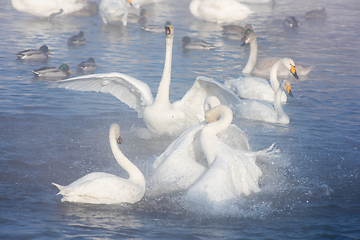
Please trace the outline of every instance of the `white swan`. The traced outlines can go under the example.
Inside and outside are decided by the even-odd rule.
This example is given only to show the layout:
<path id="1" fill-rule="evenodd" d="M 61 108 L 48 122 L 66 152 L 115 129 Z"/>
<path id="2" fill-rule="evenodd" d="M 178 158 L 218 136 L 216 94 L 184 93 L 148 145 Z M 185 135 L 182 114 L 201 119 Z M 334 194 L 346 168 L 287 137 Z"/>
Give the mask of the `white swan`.
<path id="1" fill-rule="evenodd" d="M 241 77 L 237 79 L 231 79 L 226 81 L 225 85 L 236 93 L 240 98 L 262 100 L 267 101 L 273 103 L 275 99 L 275 94 L 280 85 L 277 76 L 277 72 L 280 66 L 282 66 L 288 69 L 297 80 L 298 78 L 295 65 L 293 60 L 289 58 L 282 58 L 277 61 L 273 66 L 270 73 L 270 85 L 268 80 L 258 77 Z M 283 103 L 287 101 L 287 96 L 284 91 L 281 96 L 281 102 Z"/>
<path id="2" fill-rule="evenodd" d="M 286 80 L 283 80 L 280 85 L 276 93 L 274 105 L 270 104 L 271 103 L 265 101 L 251 100 L 250 99 L 242 100 L 240 104 L 237 105 L 234 114 L 238 117 L 255 120 L 265 121 L 266 122 L 288 124 L 289 122 L 289 117 L 284 111 L 281 104 L 280 100 L 282 92 L 285 91 L 292 97 L 291 86 L 290 82 Z"/>
<path id="3" fill-rule="evenodd" d="M 177 191 L 185 190 L 195 182 L 204 172 L 207 168 L 204 162 L 204 154 L 201 148 L 199 136 L 201 131 L 205 125 L 205 121 L 204 123 L 191 127 L 170 144 L 166 150 L 154 161 L 152 174 L 149 180 L 149 187 L 146 194 L 152 197 Z M 220 133 L 219 138 L 223 141 L 237 149 L 241 149 L 245 151 L 251 151 L 247 137 L 244 132 L 232 123 L 224 132 Z M 214 96 L 209 96 L 206 100 L 204 106 L 205 110 L 218 106 L 220 103 L 219 99 Z"/>
<path id="4" fill-rule="evenodd" d="M 199 19 L 219 23 L 223 23 L 239 21 L 249 16 L 252 12 L 249 7 L 234 0 L 192 0 L 189 6 L 191 12 L 193 16 Z"/>
<path id="5" fill-rule="evenodd" d="M 12 5 L 16 10 L 30 14 L 38 17 L 45 18 L 49 18 L 51 14 L 61 13 L 61 15 L 71 14 L 72 13 L 80 10 L 84 8 L 85 4 L 80 1 L 76 0 L 38 0 L 34 1 L 24 0 L 11 0 Z"/>
<path id="6" fill-rule="evenodd" d="M 257 37 L 254 31 L 249 30 L 246 34 L 247 35 L 242 46 L 250 43 L 250 53 L 248 61 L 242 72 L 242 73 L 247 74 L 251 74 L 268 77 L 270 73 L 272 67 L 279 58 L 271 57 L 264 58 L 257 61 L 258 48 L 257 43 Z M 304 67 L 300 65 L 297 65 L 297 74 L 301 76 L 306 75 L 314 68 L 313 66 L 309 67 Z M 291 75 L 287 68 L 281 66 L 278 70 L 277 75 L 286 77 Z"/>
<path id="7" fill-rule="evenodd" d="M 146 185 L 144 177 L 141 171 L 122 153 L 117 144 L 121 142 L 120 133 L 120 128 L 118 124 L 111 124 L 109 134 L 110 145 L 115 158 L 122 168 L 129 174 L 129 178 L 125 179 L 108 173 L 98 172 L 91 173 L 79 179 L 67 186 L 63 186 L 53 183 L 61 191 L 57 194 L 63 195 L 61 201 L 98 204 L 132 203 L 136 203 L 142 199 L 145 193 L 145 185 Z"/>
<path id="8" fill-rule="evenodd" d="M 185 197 L 189 201 L 199 203 L 222 203 L 236 198 L 242 195 L 248 195 L 252 192 L 259 192 L 260 190 L 258 183 L 259 178 L 262 174 L 261 169 L 255 164 L 256 158 L 254 155 L 251 156 L 240 150 L 236 150 L 221 141 L 216 135 L 225 130 L 229 125 L 233 118 L 231 109 L 223 105 L 213 108 L 206 112 L 206 121 L 209 122 L 202 130 L 200 136 L 201 147 L 206 157 L 209 170 L 192 186 L 188 190 Z M 212 120 L 218 120 L 213 123 Z"/>
<path id="9" fill-rule="evenodd" d="M 189 127 L 200 123 L 204 118 L 204 112 L 203 105 L 207 96 L 214 95 L 218 97 L 222 104 L 235 106 L 240 100 L 231 90 L 216 81 L 203 77 L 198 77 L 190 90 L 186 93 L 182 99 L 171 104 L 169 100 L 169 90 L 171 78 L 171 65 L 173 40 L 174 36 L 173 26 L 166 26 L 166 53 L 164 69 L 155 100 L 153 100 L 152 94 L 148 85 L 143 82 L 136 79 L 125 74 L 118 73 L 100 74 L 89 75 L 68 79 L 65 81 L 59 81 L 57 86 L 75 90 L 86 91 L 93 91 L 110 93 L 125 103 L 130 107 L 138 111 L 139 117 L 142 117 L 148 129 L 159 135 L 179 135 Z"/>
<path id="10" fill-rule="evenodd" d="M 99 9 L 100 15 L 105 25 L 106 24 L 117 22 L 122 22 L 125 27 L 127 24 L 128 13 L 127 2 L 131 5 L 131 0 L 102 0 L 99 6 Z"/>

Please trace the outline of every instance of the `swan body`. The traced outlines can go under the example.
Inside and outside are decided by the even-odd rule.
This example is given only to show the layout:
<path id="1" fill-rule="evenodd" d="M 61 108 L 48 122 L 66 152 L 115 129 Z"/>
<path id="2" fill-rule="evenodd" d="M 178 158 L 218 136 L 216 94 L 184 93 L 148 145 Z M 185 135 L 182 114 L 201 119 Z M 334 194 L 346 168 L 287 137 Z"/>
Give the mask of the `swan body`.
<path id="1" fill-rule="evenodd" d="M 233 90 L 240 98 L 262 100 L 267 101 L 273 103 L 275 100 L 275 94 L 280 85 L 277 76 L 277 72 L 280 66 L 287 68 L 289 72 L 291 72 L 295 78 L 298 78 L 296 70 L 294 61 L 289 58 L 284 58 L 278 60 L 273 66 L 270 75 L 270 84 L 266 79 L 257 77 L 241 77 L 238 79 L 232 79 L 225 82 L 225 86 L 226 86 Z M 281 102 L 283 103 L 287 101 L 287 96 L 284 91 L 281 96 Z"/>
<path id="2" fill-rule="evenodd" d="M 48 47 L 46 45 L 42 45 L 39 49 L 40 50 L 31 49 L 25 50 L 17 53 L 17 59 L 20 60 L 24 60 L 41 61 L 46 61 L 48 58 L 47 52 L 49 54 L 51 54 Z"/>
<path id="3" fill-rule="evenodd" d="M 242 20 L 252 14 L 252 12 L 249 7 L 234 0 L 192 0 L 189 7 L 191 12 L 193 16 L 199 19 L 212 22 L 221 23 L 233 22 Z"/>
<path id="4" fill-rule="evenodd" d="M 74 35 L 68 39 L 68 45 L 82 45 L 86 43 L 86 38 L 84 36 L 84 32 L 82 31 L 80 31 L 78 35 Z"/>
<path id="5" fill-rule="evenodd" d="M 283 80 L 280 85 L 277 91 L 275 96 L 275 100 L 273 105 L 268 102 L 248 99 L 246 100 L 242 100 L 240 104 L 237 105 L 234 114 L 238 117 L 247 119 L 263 121 L 273 123 L 277 123 L 288 124 L 290 120 L 288 116 L 283 109 L 280 101 L 282 92 L 285 91 L 292 97 L 291 86 L 290 82 L 286 80 Z"/>
<path id="6" fill-rule="evenodd" d="M 92 17 L 96 16 L 99 10 L 99 7 L 97 3 L 96 2 L 88 1 L 85 4 L 84 8 L 81 9 L 70 14 L 73 16 L 82 17 Z"/>
<path id="7" fill-rule="evenodd" d="M 256 34 L 252 31 L 248 31 L 247 35 L 244 41 L 243 45 L 250 43 L 250 55 L 247 63 L 242 72 L 242 73 L 246 74 L 250 74 L 250 73 L 255 75 L 269 77 L 272 66 L 280 59 L 274 57 L 270 57 L 257 60 L 257 55 L 258 51 L 257 40 Z M 297 74 L 301 76 L 307 75 L 313 68 L 313 66 L 309 67 L 304 67 L 300 65 L 297 65 Z M 280 66 L 276 75 L 285 77 L 291 75 L 287 68 Z"/>
<path id="8" fill-rule="evenodd" d="M 204 154 L 200 145 L 200 133 L 206 124 L 204 122 L 190 128 L 183 133 L 167 147 L 167 149 L 154 161 L 152 174 L 149 181 L 150 187 L 148 193 L 151 196 L 155 196 L 172 192 L 185 190 L 198 180 L 201 175 L 207 170 L 207 166 L 204 163 Z M 230 145 L 234 146 L 234 148 L 241 149 L 245 151 L 251 151 L 247 138 L 243 131 L 234 125 L 230 125 L 225 131 L 219 134 L 219 138 Z M 214 96 L 209 96 L 205 102 L 205 110 L 218 106 L 220 103 L 219 99 Z"/>
<path id="9" fill-rule="evenodd" d="M 127 24 L 128 13 L 127 2 L 131 5 L 131 0 L 102 0 L 99 6 L 99 9 L 100 15 L 105 25 L 106 24 L 120 22 L 122 22 L 125 27 Z"/>
<path id="10" fill-rule="evenodd" d="M 53 183 L 61 191 L 57 194 L 63 195 L 62 202 L 75 202 L 82 203 L 103 204 L 130 203 L 135 203 L 141 200 L 145 193 L 145 180 L 141 171 L 128 159 L 123 154 L 117 145 L 120 140 L 120 128 L 118 124 L 111 124 L 109 134 L 110 145 L 115 158 L 121 167 L 129 173 L 129 178 L 125 179 L 108 173 L 98 172 L 91 173 L 79 179 L 67 186 L 63 186 Z"/>
<path id="11" fill-rule="evenodd" d="M 291 28 L 296 28 L 300 26 L 300 22 L 298 21 L 296 17 L 292 16 L 288 16 L 288 18 L 287 16 L 283 23 L 284 27 Z"/>
<path id="12" fill-rule="evenodd" d="M 227 39 L 233 40 L 237 40 L 244 41 L 246 36 L 245 32 L 248 30 L 253 30 L 252 25 L 248 24 L 246 24 L 245 27 L 244 27 L 237 25 L 224 25 L 223 27 L 223 31 L 222 36 Z"/>
<path id="13" fill-rule="evenodd" d="M 247 154 L 240 150 L 234 149 L 219 139 L 217 134 L 225 130 L 230 124 L 233 118 L 231 109 L 223 105 L 211 109 L 205 113 L 208 124 L 202 129 L 200 136 L 201 147 L 205 155 L 209 169 L 202 175 L 200 179 L 189 188 L 186 194 L 186 200 L 199 203 L 223 203 L 227 201 L 235 199 L 242 195 L 248 195 L 252 192 L 259 192 L 260 190 L 258 183 L 259 178 L 262 174 L 261 170 L 255 163 L 256 157 Z"/>
<path id="14" fill-rule="evenodd" d="M 90 57 L 86 62 L 81 62 L 81 63 L 77 65 L 77 72 L 80 73 L 92 73 L 96 71 L 97 67 L 96 63 L 95 62 L 94 58 Z"/>
<path id="15" fill-rule="evenodd" d="M 211 50 L 215 49 L 215 46 L 212 44 L 208 43 L 204 41 L 191 41 L 190 37 L 186 36 L 185 35 L 179 43 L 183 43 L 182 47 L 185 49 L 198 49 L 202 50 L 204 49 Z"/>
<path id="16" fill-rule="evenodd" d="M 173 39 L 174 37 L 173 26 L 166 26 L 166 54 L 163 74 L 158 89 L 155 100 L 153 100 L 152 94 L 148 85 L 143 82 L 125 74 L 118 73 L 100 74 L 87 75 L 56 82 L 58 86 L 69 89 L 84 91 L 93 91 L 110 93 L 125 103 L 130 107 L 138 111 L 139 117 L 142 117 L 148 129 L 155 134 L 177 136 L 191 126 L 199 124 L 204 118 L 204 112 L 203 105 L 206 98 L 211 95 L 217 96 L 223 104 L 235 106 L 240 100 L 233 92 L 220 83 L 205 77 L 198 77 L 191 88 L 182 99 L 170 104 L 169 95 L 169 90 L 171 79 L 171 66 Z"/>
<path id="17" fill-rule="evenodd" d="M 70 76 L 70 72 L 72 74 L 74 73 L 72 72 L 67 64 L 62 64 L 59 68 L 53 67 L 43 67 L 32 71 L 36 77 L 40 78 L 44 78 L 56 80 L 67 78 Z"/>
<path id="18" fill-rule="evenodd" d="M 157 3 L 162 1 L 164 0 L 132 0 L 132 6 L 137 9 L 141 8 L 141 6 L 150 4 Z"/>
<path id="19" fill-rule="evenodd" d="M 39 0 L 35 1 L 23 0 L 11 0 L 12 5 L 16 10 L 30 14 L 38 17 L 45 18 L 49 18 L 51 14 L 55 14 L 60 13 L 63 15 L 70 14 L 74 12 L 78 11 L 84 8 L 86 6 L 82 2 L 75 0 Z"/>

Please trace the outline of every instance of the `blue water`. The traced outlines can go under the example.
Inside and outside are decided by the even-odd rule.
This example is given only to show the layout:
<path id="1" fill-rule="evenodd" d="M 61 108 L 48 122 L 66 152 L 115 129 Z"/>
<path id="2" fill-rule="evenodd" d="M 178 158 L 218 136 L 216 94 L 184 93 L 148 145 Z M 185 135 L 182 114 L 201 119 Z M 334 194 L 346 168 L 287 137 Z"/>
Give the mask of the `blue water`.
<path id="1" fill-rule="evenodd" d="M 262 163 L 263 175 L 260 181 L 261 192 L 238 199 L 235 203 L 216 212 L 195 208 L 186 204 L 181 193 L 168 195 L 154 199 L 146 198 L 133 205 L 101 205 L 62 203 L 52 182 L 66 185 L 91 172 L 99 171 L 126 176 L 113 158 L 108 141 L 108 130 L 111 123 L 119 123 L 122 129 L 123 153 L 147 175 L 154 158 L 162 153 L 173 139 L 166 136 L 148 140 L 137 137 L 133 130 L 145 125 L 135 112 L 109 94 L 72 91 L 53 87 L 52 83 L 34 80 L 31 70 L 45 65 L 57 67 L 66 62 L 74 72 L 77 64 L 93 56 L 98 65 L 97 73 L 122 72 L 144 81 L 155 93 L 162 74 L 165 51 L 164 35 L 144 32 L 136 25 L 104 27 L 100 17 L 58 17 L 51 23 L 15 11 L 9 1 L 2 1 L 0 12 L 0 133 L 0 239 L 48 239 L 52 238 L 103 239 L 137 238 L 149 239 L 360 239 L 360 182 L 359 178 L 360 156 L 360 82 L 359 65 L 360 61 L 359 38 L 360 7 L 357 0 L 281 1 L 272 5 L 250 5 L 255 13 L 240 24 L 251 23 L 258 35 L 259 57 L 272 56 L 289 56 L 298 64 L 315 66 L 308 76 L 291 80 L 294 97 L 283 107 L 290 117 L 289 126 L 237 119 L 232 121 L 246 132 L 253 150 L 263 149 L 275 142 L 280 154 L 269 163 Z M 197 20 L 188 11 L 189 1 L 165 1 L 161 3 L 147 6 L 149 23 L 162 25 L 169 19 L 175 27 L 172 73 L 171 101 L 179 100 L 191 86 L 197 76 L 204 75 L 222 82 L 226 77 L 238 77 L 247 61 L 249 46 L 240 47 L 240 42 L 225 40 L 221 37 L 222 26 Z M 47 43 L 53 55 L 47 64 L 17 62 L 15 53 L 28 48 L 38 48 Z M 178 43 L 184 35 L 210 42 L 217 46 L 213 51 L 183 51 Z M 325 7 L 329 16 L 323 21 L 305 21 L 304 12 Z M 85 46 L 74 48 L 67 47 L 67 38 L 84 30 L 87 41 Z M 282 21 L 291 14 L 301 21 L 300 29 L 294 31 L 283 28 Z"/>

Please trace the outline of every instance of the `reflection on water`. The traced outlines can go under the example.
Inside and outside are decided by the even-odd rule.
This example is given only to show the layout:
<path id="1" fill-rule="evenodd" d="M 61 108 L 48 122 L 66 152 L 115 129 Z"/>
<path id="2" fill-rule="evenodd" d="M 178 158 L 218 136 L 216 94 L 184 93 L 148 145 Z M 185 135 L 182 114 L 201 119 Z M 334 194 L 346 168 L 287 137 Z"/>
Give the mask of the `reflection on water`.
<path id="1" fill-rule="evenodd" d="M 160 137 L 149 140 L 137 138 L 136 129 L 144 127 L 143 120 L 138 118 L 136 112 L 109 94 L 71 91 L 55 88 L 51 83 L 34 80 L 31 70 L 45 66 L 59 66 L 66 62 L 73 71 L 79 63 L 93 56 L 98 66 L 96 73 L 122 72 L 146 82 L 155 94 L 162 75 L 165 53 L 164 35 L 144 32 L 137 24 L 103 26 L 100 16 L 79 18 L 70 16 L 55 18 L 51 23 L 14 11 L 9 2 L 4 3 L 0 12 L 1 36 L 0 65 L 0 162 L 1 166 L 0 183 L 1 232 L 4 238 L 78 237 L 91 238 L 178 238 L 266 238 L 360 238 L 358 227 L 359 173 L 359 146 L 360 88 L 358 68 L 360 50 L 356 47 L 360 36 L 357 24 L 359 20 L 359 6 L 355 0 L 320 1 L 277 1 L 273 4 L 251 5 L 254 14 L 239 24 L 252 23 L 258 37 L 259 57 L 292 57 L 298 64 L 315 66 L 308 76 L 295 80 L 290 77 L 294 97 L 283 107 L 290 117 L 290 124 L 286 126 L 239 119 L 232 121 L 247 134 L 252 150 L 258 150 L 275 143 L 280 152 L 278 157 L 257 162 L 264 172 L 260 180 L 262 192 L 239 199 L 216 213 L 186 205 L 181 193 L 145 199 L 133 205 L 98 206 L 62 203 L 52 182 L 68 184 L 91 172 L 100 171 L 126 177 L 126 173 L 118 165 L 112 155 L 108 141 L 108 128 L 113 121 L 121 125 L 124 142 L 120 148 L 148 177 L 154 159 L 163 152 L 173 139 Z M 196 20 L 188 10 L 189 1 L 167 1 L 147 6 L 149 24 L 163 25 L 168 19 L 175 26 L 170 101 L 179 100 L 192 85 L 197 76 L 202 75 L 221 81 L 230 77 L 239 77 L 249 57 L 249 46 L 241 46 L 240 42 L 223 39 L 221 25 Z M 47 63 L 40 63 L 16 61 L 16 52 L 31 48 L 37 48 L 46 43 L 53 54 Z M 217 47 L 211 51 L 184 51 L 178 42 L 186 35 L 213 43 Z M 325 21 L 305 21 L 305 12 L 325 6 L 328 16 Z M 83 46 L 73 48 L 67 46 L 67 39 L 82 29 L 88 42 Z M 295 16 L 302 23 L 297 30 L 283 28 L 283 20 L 288 16 Z"/>

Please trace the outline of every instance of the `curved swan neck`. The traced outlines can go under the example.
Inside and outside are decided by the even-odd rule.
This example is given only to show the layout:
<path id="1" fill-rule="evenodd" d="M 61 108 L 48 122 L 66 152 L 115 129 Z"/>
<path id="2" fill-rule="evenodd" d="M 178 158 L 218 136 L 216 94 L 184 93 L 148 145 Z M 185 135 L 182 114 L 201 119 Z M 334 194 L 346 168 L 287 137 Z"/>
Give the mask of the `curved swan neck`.
<path id="1" fill-rule="evenodd" d="M 172 56 L 173 40 L 173 36 L 169 36 L 171 37 L 166 38 L 166 53 L 164 67 L 162 78 L 159 85 L 157 95 L 154 102 L 160 101 L 162 104 L 167 103 L 171 104 L 170 103 L 169 98 L 169 91 L 171 79 L 171 72 Z"/>
<path id="2" fill-rule="evenodd" d="M 199 18 L 198 9 L 199 5 L 200 5 L 202 0 L 192 0 L 189 6 L 189 9 L 192 14 L 196 17 Z"/>
<path id="3" fill-rule="evenodd" d="M 110 128 L 109 135 L 109 139 L 111 148 L 114 156 L 117 161 L 122 168 L 128 172 L 129 176 L 129 180 L 130 180 L 135 183 L 142 184 L 145 180 L 143 174 L 121 151 L 118 146 L 117 139 L 118 138 L 117 133 L 119 133 L 119 126 L 116 124 L 112 124 Z"/>
<path id="4" fill-rule="evenodd" d="M 212 122 L 208 123 L 203 129 L 200 136 L 202 149 L 206 156 L 209 167 L 215 159 L 217 154 L 217 150 L 219 141 L 217 137 L 217 134 L 222 132 L 226 130 L 232 122 L 233 118 L 232 110 L 228 107 L 224 105 L 220 105 L 213 108 L 209 110 L 205 113 L 205 119 Z"/>
<path id="5" fill-rule="evenodd" d="M 276 90 L 274 105 L 275 111 L 277 115 L 279 124 L 280 123 L 289 123 L 289 118 L 288 116 L 283 109 L 281 103 L 281 96 L 283 92 L 283 89 L 280 87 L 278 87 L 277 92 Z"/>
<path id="6" fill-rule="evenodd" d="M 277 74 L 279 68 L 282 63 L 282 59 L 279 59 L 273 66 L 271 69 L 270 74 L 270 84 L 275 94 L 276 92 L 277 94 L 277 90 L 278 90 L 280 85 L 278 81 Z"/>
<path id="7" fill-rule="evenodd" d="M 246 73 L 251 73 L 257 61 L 258 48 L 257 43 L 257 39 L 255 38 L 254 40 L 250 42 L 250 53 L 248 61 L 245 67 L 242 72 L 248 74 Z"/>

